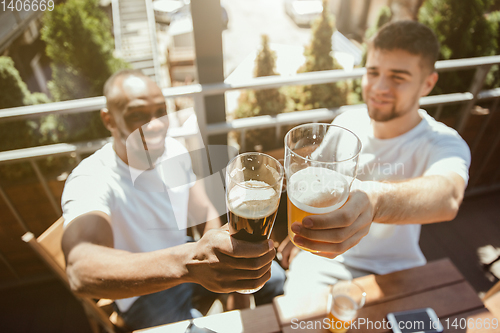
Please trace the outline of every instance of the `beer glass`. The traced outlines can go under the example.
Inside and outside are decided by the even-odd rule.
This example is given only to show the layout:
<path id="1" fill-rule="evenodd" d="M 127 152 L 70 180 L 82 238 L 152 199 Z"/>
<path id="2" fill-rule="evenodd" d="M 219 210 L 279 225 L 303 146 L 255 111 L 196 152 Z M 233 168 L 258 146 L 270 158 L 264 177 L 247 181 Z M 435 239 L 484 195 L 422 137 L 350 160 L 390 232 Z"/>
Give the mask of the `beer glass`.
<path id="1" fill-rule="evenodd" d="M 348 331 L 354 319 L 356 319 L 358 310 L 365 304 L 366 294 L 362 288 L 353 281 L 338 281 L 333 287 L 328 300 L 328 307 L 329 330 L 333 333 L 344 333 Z"/>
<path id="2" fill-rule="evenodd" d="M 335 125 L 319 123 L 312 123 L 295 127 L 288 132 L 285 137 L 285 170 L 287 185 L 287 208 L 289 237 L 292 242 L 295 234 L 291 229 L 292 224 L 296 222 L 301 223 L 305 216 L 329 213 L 339 208 L 347 201 L 352 183 L 356 177 L 359 153 L 361 149 L 361 142 L 355 134 L 347 129 Z M 318 252 L 293 243 L 298 247 L 314 253 Z"/>
<path id="3" fill-rule="evenodd" d="M 268 155 L 261 153 L 251 152 L 238 155 L 230 161 L 226 169 L 226 203 L 228 210 L 229 228 L 231 235 L 237 239 L 253 242 L 262 241 L 269 238 L 273 227 L 280 199 L 284 173 L 283 168 L 279 161 Z M 247 294 L 252 293 L 263 287 L 255 289 L 238 291 Z"/>

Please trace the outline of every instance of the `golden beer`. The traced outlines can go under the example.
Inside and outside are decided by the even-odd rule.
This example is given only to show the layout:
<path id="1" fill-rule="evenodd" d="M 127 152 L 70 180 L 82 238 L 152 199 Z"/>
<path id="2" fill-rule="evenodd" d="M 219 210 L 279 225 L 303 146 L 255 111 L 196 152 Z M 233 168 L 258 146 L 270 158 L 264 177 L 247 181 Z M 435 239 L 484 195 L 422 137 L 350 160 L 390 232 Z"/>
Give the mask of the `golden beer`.
<path id="1" fill-rule="evenodd" d="M 297 222 L 302 224 L 302 220 L 307 216 L 325 214 L 333 211 L 341 207 L 347 200 L 349 193 L 349 182 L 345 176 L 337 172 L 330 169 L 318 167 L 308 167 L 294 173 L 289 180 L 287 192 L 287 204 L 288 226 L 289 238 L 293 241 L 295 234 L 291 229 L 292 224 Z M 300 248 L 312 252 L 317 252 L 298 245 L 293 243 Z"/>
<path id="2" fill-rule="evenodd" d="M 350 327 L 352 322 L 356 317 L 356 304 L 350 297 L 346 296 L 338 296 L 335 302 L 342 302 L 348 308 L 346 309 L 342 308 L 334 303 L 331 310 L 328 315 L 330 327 L 329 328 L 330 332 L 335 333 L 344 333 L 348 331 Z M 340 312 L 342 314 L 337 314 L 336 312 Z M 337 307 L 337 309 L 333 308 Z"/>
<path id="3" fill-rule="evenodd" d="M 347 321 L 343 321 L 337 318 L 330 312 L 328 315 L 329 321 L 331 326 L 329 328 L 330 332 L 335 333 L 343 333 L 347 332 L 351 325 L 352 321 L 353 320 Z"/>

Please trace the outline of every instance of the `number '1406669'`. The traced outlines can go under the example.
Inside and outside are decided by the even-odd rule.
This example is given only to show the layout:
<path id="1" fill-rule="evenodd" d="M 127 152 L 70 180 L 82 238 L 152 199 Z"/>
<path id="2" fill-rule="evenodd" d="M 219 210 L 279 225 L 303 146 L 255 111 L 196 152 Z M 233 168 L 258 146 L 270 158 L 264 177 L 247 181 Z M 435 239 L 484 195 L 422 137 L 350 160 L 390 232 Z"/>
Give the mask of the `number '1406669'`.
<path id="1" fill-rule="evenodd" d="M 497 318 L 457 318 L 451 319 L 449 318 L 444 321 L 447 329 L 451 329 L 452 328 L 456 330 L 458 329 L 462 330 L 467 329 L 471 330 L 492 329 L 497 329 L 499 326 L 499 322 Z"/>
<path id="2" fill-rule="evenodd" d="M 4 0 L 0 2 L 1 6 L 4 12 L 9 11 L 13 12 L 30 11 L 42 11 L 42 12 L 47 10 L 52 11 L 55 5 L 53 0 Z"/>

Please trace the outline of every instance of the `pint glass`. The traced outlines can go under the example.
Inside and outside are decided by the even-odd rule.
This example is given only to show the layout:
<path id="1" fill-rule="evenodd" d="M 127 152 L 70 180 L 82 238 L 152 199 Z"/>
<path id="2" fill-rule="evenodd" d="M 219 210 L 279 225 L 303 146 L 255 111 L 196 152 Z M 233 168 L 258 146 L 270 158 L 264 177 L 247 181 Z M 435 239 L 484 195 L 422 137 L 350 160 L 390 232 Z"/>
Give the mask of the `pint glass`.
<path id="1" fill-rule="evenodd" d="M 303 218 L 310 215 L 325 214 L 339 208 L 347 201 L 352 183 L 356 177 L 359 153 L 361 149 L 361 143 L 358 137 L 352 132 L 342 127 L 330 124 L 312 123 L 295 127 L 288 132 L 285 137 L 285 171 L 287 183 L 287 208 L 289 237 L 292 242 L 295 235 L 290 228 L 294 222 L 302 223 Z M 293 243 L 298 247 L 311 252 L 317 252 Z"/>
<path id="2" fill-rule="evenodd" d="M 366 297 L 365 291 L 353 281 L 339 281 L 333 286 L 328 303 L 329 309 L 328 307 L 329 330 L 333 333 L 344 333 L 348 331 L 351 325 L 353 320 L 357 318 L 357 312 L 364 304 Z"/>
<path id="3" fill-rule="evenodd" d="M 265 240 L 269 238 L 273 227 L 280 199 L 284 174 L 284 170 L 279 161 L 268 155 L 260 153 L 245 153 L 237 156 L 230 161 L 226 169 L 226 204 L 228 209 L 229 229 L 232 236 L 238 239 L 252 242 Z M 252 293 L 258 290 L 263 286 L 256 289 L 238 291 L 242 293 Z"/>

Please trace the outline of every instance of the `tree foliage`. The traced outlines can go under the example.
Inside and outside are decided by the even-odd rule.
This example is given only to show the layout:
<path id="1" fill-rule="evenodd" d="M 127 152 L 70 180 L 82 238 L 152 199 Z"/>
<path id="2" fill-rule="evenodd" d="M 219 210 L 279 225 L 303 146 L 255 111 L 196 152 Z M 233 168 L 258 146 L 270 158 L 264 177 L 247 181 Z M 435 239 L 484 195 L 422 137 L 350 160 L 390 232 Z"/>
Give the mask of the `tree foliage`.
<path id="1" fill-rule="evenodd" d="M 24 106 L 49 102 L 47 96 L 41 93 L 31 93 L 28 89 L 26 84 L 22 80 L 18 71 L 15 67 L 12 59 L 5 56 L 0 56 L 0 92 L 0 109 Z M 19 120 L 15 121 L 8 121 L 0 123 L 0 151 L 3 151 L 17 148 L 26 147 L 35 143 L 33 129 L 34 121 Z"/>
<path id="2" fill-rule="evenodd" d="M 489 23 L 493 28 L 496 33 L 496 50 L 495 54 L 500 54 L 500 10 L 496 10 L 486 16 Z M 500 70 L 499 65 L 494 65 L 487 78 L 485 84 L 485 88 L 495 88 L 500 87 Z M 497 3 L 496 7 L 500 7 L 500 1 L 497 0 L 496 3 Z"/>
<path id="3" fill-rule="evenodd" d="M 334 20 L 328 9 L 327 1 L 324 0 L 322 15 L 317 18 L 313 23 L 312 28 L 312 36 L 311 43 L 305 48 L 304 55 L 306 59 L 304 65 L 299 68 L 298 73 L 338 69 L 342 69 L 332 56 L 332 38 L 335 27 Z M 295 108 L 298 110 L 305 110 L 321 108 L 333 108 L 347 103 L 347 88 L 344 82 L 335 83 L 311 85 L 296 87 L 296 92 L 291 94 L 296 104 Z"/>
<path id="4" fill-rule="evenodd" d="M 245 91 L 240 95 L 238 107 L 235 111 L 235 118 L 243 118 L 264 115 L 276 115 L 285 111 L 287 101 L 285 95 L 278 89 L 266 89 L 262 90 L 249 90 Z M 255 60 L 254 77 L 260 77 L 276 75 L 276 55 L 274 51 L 269 48 L 269 39 L 267 35 L 262 35 L 262 46 Z M 266 150 L 272 148 L 275 141 L 275 128 L 263 129 L 246 131 L 246 145 L 250 150 L 254 150 L 256 146 L 260 145 L 262 149 Z"/>
<path id="5" fill-rule="evenodd" d="M 114 42 L 111 33 L 111 26 L 106 14 L 98 7 L 98 0 L 69 0 L 57 5 L 53 11 L 46 12 L 44 18 L 44 26 L 42 30 L 42 38 L 47 44 L 46 53 L 52 61 L 53 78 L 49 85 L 49 89 L 56 100 L 65 100 L 97 96 L 102 95 L 103 86 L 108 77 L 118 70 L 127 66 L 123 60 L 115 58 L 113 54 Z"/>
<path id="6" fill-rule="evenodd" d="M 26 84 L 22 80 L 18 71 L 15 67 L 13 60 L 9 57 L 4 56 L 0 56 L 0 91 L 2 92 L 0 95 L 0 109 L 44 103 L 49 102 L 48 97 L 42 93 L 31 93 L 28 89 Z"/>
<path id="7" fill-rule="evenodd" d="M 44 25 L 41 35 L 46 44 L 46 53 L 52 61 L 52 80 L 47 84 L 54 99 L 60 101 L 98 96 L 102 96 L 104 83 L 117 70 L 128 67 L 127 63 L 113 55 L 114 47 L 114 41 L 111 35 L 111 25 L 106 15 L 98 5 L 98 0 L 69 0 L 57 4 L 53 11 L 47 11 L 44 15 Z M 43 143 L 51 143 L 64 141 L 70 142 L 95 139 L 109 136 L 109 133 L 102 124 L 98 110 L 97 112 L 70 115 L 46 117 L 36 129 L 43 134 Z"/>
<path id="8" fill-rule="evenodd" d="M 238 108 L 235 112 L 236 118 L 242 118 L 263 115 L 275 115 L 283 112 L 286 106 L 286 97 L 277 89 L 265 89 L 263 90 L 251 91 L 246 91 L 240 96 Z M 278 75 L 275 70 L 276 68 L 276 53 L 270 49 L 268 35 L 262 35 L 262 47 L 255 60 L 254 77 L 260 77 Z"/>
<path id="9" fill-rule="evenodd" d="M 392 16 L 392 12 L 389 6 L 382 6 L 379 11 L 377 15 L 377 19 L 375 25 L 367 29 L 365 33 L 365 40 L 369 40 L 383 25 L 391 21 Z"/>
<path id="10" fill-rule="evenodd" d="M 427 0 L 421 8 L 419 14 L 419 21 L 431 28 L 436 34 L 441 45 L 440 54 L 440 60 L 489 56 L 498 52 L 498 25 L 494 19 L 496 14 L 489 21 L 486 15 L 494 1 L 490 0 Z M 474 75 L 474 70 L 441 73 L 433 93 L 446 93 L 468 91 Z"/>

